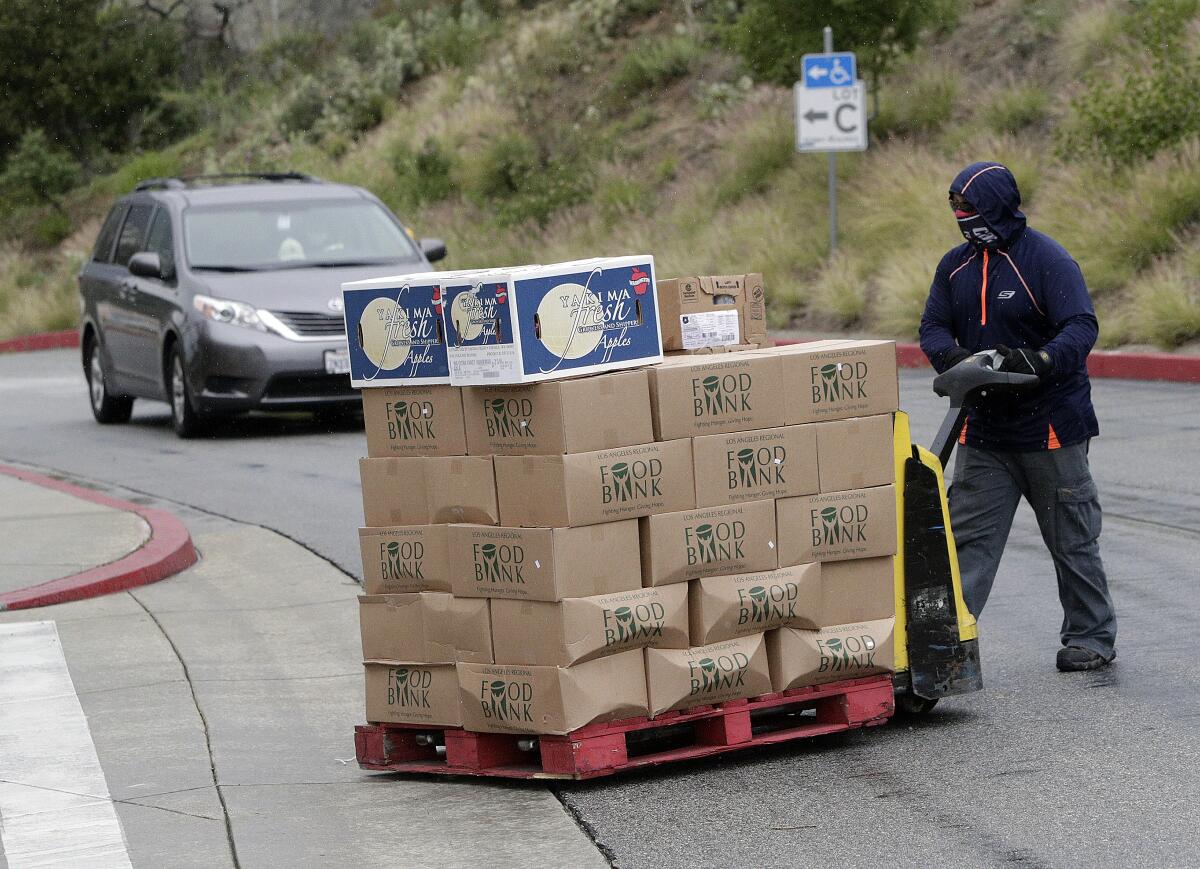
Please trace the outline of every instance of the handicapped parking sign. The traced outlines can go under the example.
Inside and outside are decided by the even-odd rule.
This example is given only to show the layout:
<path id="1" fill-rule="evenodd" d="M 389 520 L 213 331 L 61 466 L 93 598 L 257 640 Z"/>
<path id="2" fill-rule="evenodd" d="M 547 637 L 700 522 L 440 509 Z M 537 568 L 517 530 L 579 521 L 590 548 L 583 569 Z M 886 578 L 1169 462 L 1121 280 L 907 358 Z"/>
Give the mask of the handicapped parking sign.
<path id="1" fill-rule="evenodd" d="M 802 80 L 804 88 L 829 88 L 844 87 L 857 81 L 856 58 L 853 52 L 838 52 L 840 53 L 807 54 L 802 57 Z"/>

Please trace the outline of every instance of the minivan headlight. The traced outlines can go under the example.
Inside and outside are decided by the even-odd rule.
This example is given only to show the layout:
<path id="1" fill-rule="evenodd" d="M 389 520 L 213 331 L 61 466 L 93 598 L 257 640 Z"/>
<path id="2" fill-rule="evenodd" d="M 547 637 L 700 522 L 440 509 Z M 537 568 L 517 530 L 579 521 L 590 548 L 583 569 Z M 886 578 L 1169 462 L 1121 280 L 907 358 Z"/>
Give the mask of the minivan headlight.
<path id="1" fill-rule="evenodd" d="M 254 329 L 266 332 L 267 328 L 258 315 L 257 310 L 253 306 L 240 302 L 210 297 L 196 293 L 193 297 L 193 307 L 206 318 L 215 321 Z"/>

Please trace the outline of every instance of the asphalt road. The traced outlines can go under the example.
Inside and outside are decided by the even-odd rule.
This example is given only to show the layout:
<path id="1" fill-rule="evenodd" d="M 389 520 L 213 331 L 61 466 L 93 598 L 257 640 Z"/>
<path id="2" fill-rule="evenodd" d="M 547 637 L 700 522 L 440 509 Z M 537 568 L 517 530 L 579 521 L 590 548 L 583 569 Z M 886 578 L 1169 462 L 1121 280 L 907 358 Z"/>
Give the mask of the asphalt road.
<path id="1" fill-rule="evenodd" d="M 981 694 L 944 702 L 930 715 L 916 722 L 561 789 L 560 796 L 619 867 L 857 865 L 1197 865 L 1195 846 L 1200 837 L 1200 687 L 1195 640 L 1200 623 L 1200 387 L 1098 380 L 1093 387 L 1102 431 L 1090 454 L 1106 514 L 1102 548 L 1119 614 L 1118 663 L 1094 674 L 1058 674 L 1053 665 L 1060 615 L 1052 569 L 1027 506 L 1021 508 L 981 629 L 986 688 Z M 0 357 L 0 460 L 14 460 L 124 487 L 281 532 L 357 576 L 356 528 L 361 522 L 356 458 L 365 451 L 364 437 L 351 426 L 331 433 L 306 419 L 251 418 L 237 423 L 218 439 L 184 443 L 173 437 L 164 405 L 139 401 L 130 426 L 99 427 L 91 420 L 75 353 L 63 351 Z M 923 373 L 904 373 L 901 404 L 913 414 L 915 435 L 926 443 L 943 412 Z"/>

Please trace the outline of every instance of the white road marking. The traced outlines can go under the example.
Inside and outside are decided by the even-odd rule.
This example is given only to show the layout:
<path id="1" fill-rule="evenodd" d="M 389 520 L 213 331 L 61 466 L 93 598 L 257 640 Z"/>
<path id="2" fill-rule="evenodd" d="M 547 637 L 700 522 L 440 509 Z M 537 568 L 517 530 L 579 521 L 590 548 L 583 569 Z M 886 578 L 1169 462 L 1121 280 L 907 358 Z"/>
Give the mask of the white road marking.
<path id="1" fill-rule="evenodd" d="M 10 869 L 87 866 L 91 869 L 132 869 L 125 840 L 83 712 L 66 664 L 54 621 L 0 624 L 0 850 Z"/>
<path id="2" fill-rule="evenodd" d="M 0 381 L 0 391 L 29 392 L 37 393 L 46 391 L 65 392 L 86 392 L 87 384 L 82 374 L 68 376 L 18 377 Z"/>

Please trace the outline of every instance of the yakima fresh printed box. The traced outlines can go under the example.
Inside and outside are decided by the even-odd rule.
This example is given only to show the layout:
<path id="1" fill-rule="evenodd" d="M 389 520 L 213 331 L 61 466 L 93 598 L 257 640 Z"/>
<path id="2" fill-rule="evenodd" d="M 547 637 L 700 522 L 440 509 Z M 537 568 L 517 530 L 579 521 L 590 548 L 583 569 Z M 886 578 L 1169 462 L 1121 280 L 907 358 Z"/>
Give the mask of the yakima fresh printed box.
<path id="1" fill-rule="evenodd" d="M 426 591 L 451 591 L 450 574 L 445 525 L 413 525 L 409 526 L 363 527 L 359 529 L 360 548 L 365 592 L 370 595 L 406 593 Z"/>
<path id="2" fill-rule="evenodd" d="M 362 391 L 364 421 L 368 457 L 435 455 L 444 456 L 467 454 L 467 446 L 461 389 L 447 385 L 386 387 Z"/>
<path id="3" fill-rule="evenodd" d="M 408 594 L 365 595 L 359 597 L 362 648 L 364 660 L 397 660 L 434 663 L 453 663 L 457 660 L 492 663 L 493 651 L 488 602 L 482 599 L 460 599 L 439 591 Z"/>
<path id="4" fill-rule="evenodd" d="M 640 519 L 643 585 L 649 587 L 681 582 L 701 577 L 774 569 L 778 566 L 775 503 L 769 499 L 744 504 L 656 514 Z"/>
<path id="5" fill-rule="evenodd" d="M 627 650 L 651 646 L 659 648 L 685 648 L 689 646 L 688 623 L 688 596 L 686 586 L 679 585 L 658 589 L 639 589 L 612 594 L 565 599 L 558 603 L 536 601 L 496 600 L 491 601 L 494 620 L 493 641 L 497 663 L 568 666 Z"/>
<path id="6" fill-rule="evenodd" d="M 442 282 L 445 273 L 423 273 L 342 284 L 342 293 L 352 385 L 360 388 L 374 386 L 404 386 L 418 384 L 447 384 L 451 383 L 442 316 Z"/>
<path id="7" fill-rule="evenodd" d="M 689 583 L 690 636 L 696 645 L 704 645 L 782 627 L 819 628 L 822 593 L 820 564 L 804 564 L 765 572 L 703 578 Z"/>
<path id="8" fill-rule="evenodd" d="M 698 507 L 732 504 L 768 498 L 783 498 L 815 493 L 819 487 L 816 427 L 809 425 L 779 427 L 748 432 L 697 437 L 692 439 Z"/>
<path id="9" fill-rule="evenodd" d="M 465 274 L 447 283 L 445 318 L 452 381 L 459 386 L 530 382 L 645 365 L 662 360 L 653 260 L 649 255 L 586 260 Z"/>
<path id="10" fill-rule="evenodd" d="M 712 704 L 770 693 L 772 689 L 765 644 L 762 633 L 718 643 L 678 650 L 647 648 L 645 652 L 650 714 L 654 716 L 670 710 Z"/>
<path id="11" fill-rule="evenodd" d="M 464 728 L 484 732 L 565 735 L 590 723 L 645 715 L 647 710 L 647 684 L 642 650 L 634 649 L 585 662 L 571 667 L 512 665 L 490 665 L 459 663 L 457 669 Z"/>
<path id="12" fill-rule="evenodd" d="M 779 557 L 781 566 L 817 561 L 824 562 L 894 555 L 897 548 L 897 518 L 895 488 L 891 485 L 778 500 L 777 504 Z"/>
<path id="13" fill-rule="evenodd" d="M 554 601 L 570 597 L 585 597 L 635 589 L 641 586 L 640 556 L 637 520 L 631 519 L 576 528 L 527 528 L 474 525 L 452 525 L 447 528 L 447 546 L 452 590 L 455 595 L 466 597 L 508 598 L 520 600 Z"/>
<path id="14" fill-rule="evenodd" d="M 889 672 L 894 669 L 894 617 L 858 623 L 834 626 L 817 631 L 783 628 L 766 634 L 767 648 L 773 688 L 777 691 Z"/>
<path id="15" fill-rule="evenodd" d="M 454 664 L 430 664 L 384 661 L 365 661 L 364 665 L 365 677 L 366 717 L 369 722 L 424 724 L 432 726 L 457 727 L 463 725 L 457 672 Z"/>

